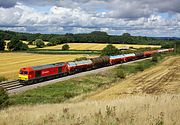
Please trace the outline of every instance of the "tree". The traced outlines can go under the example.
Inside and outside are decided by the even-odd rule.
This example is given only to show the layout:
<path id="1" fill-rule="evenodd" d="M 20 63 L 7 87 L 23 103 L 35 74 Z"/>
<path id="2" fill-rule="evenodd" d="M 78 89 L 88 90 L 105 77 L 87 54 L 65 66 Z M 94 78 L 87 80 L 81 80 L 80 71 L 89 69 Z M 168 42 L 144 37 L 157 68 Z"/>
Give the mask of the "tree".
<path id="1" fill-rule="evenodd" d="M 62 46 L 62 50 L 69 50 L 69 48 L 70 48 L 68 44 L 66 44 Z"/>
<path id="2" fill-rule="evenodd" d="M 19 40 L 19 37 L 15 36 L 16 37 L 13 37 L 7 45 L 8 50 L 11 51 L 25 50 L 29 49 L 28 48 L 28 46 L 24 43 Z"/>
<path id="3" fill-rule="evenodd" d="M 101 55 L 104 56 L 108 55 L 107 56 L 115 55 L 119 54 L 119 50 L 114 46 L 111 44 L 107 45 L 101 52 Z"/>
<path id="4" fill-rule="evenodd" d="M 5 42 L 2 38 L 1 36 L 0 39 L 0 51 L 4 51 L 6 43 Z"/>
<path id="5" fill-rule="evenodd" d="M 43 48 L 45 45 L 42 39 L 37 39 L 36 38 L 35 43 L 38 48 Z"/>
<path id="6" fill-rule="evenodd" d="M 131 36 L 129 33 L 124 33 L 121 35 L 127 37 Z"/>

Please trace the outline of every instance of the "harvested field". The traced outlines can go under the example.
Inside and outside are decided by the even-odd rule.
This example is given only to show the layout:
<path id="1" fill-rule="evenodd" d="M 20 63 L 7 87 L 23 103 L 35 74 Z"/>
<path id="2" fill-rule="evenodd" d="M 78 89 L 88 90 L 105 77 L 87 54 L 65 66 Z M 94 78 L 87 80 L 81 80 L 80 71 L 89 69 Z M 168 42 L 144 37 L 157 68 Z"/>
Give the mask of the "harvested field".
<path id="1" fill-rule="evenodd" d="M 105 44 L 89 43 L 68 43 L 68 46 L 69 44 L 71 50 L 101 50 L 109 44 Z M 127 48 L 125 47 L 129 48 L 127 47 L 140 48 L 144 48 L 148 47 L 153 48 L 160 48 L 160 46 L 152 45 L 139 45 L 123 44 L 112 44 L 118 48 Z M 60 45 L 54 46 L 52 46 L 41 48 L 39 49 L 61 49 L 64 44 Z"/>
<path id="2" fill-rule="evenodd" d="M 116 98 L 123 97 L 128 95 L 132 95 L 151 94 L 156 94 L 156 95 L 164 93 L 174 94 L 180 92 L 180 56 L 176 57 L 166 58 L 164 62 L 156 66 L 146 70 L 143 72 L 136 74 L 137 75 L 127 77 L 124 81 L 119 83 L 119 84 L 104 91 L 91 95 L 86 99 L 91 100 L 111 100 Z"/>
<path id="3" fill-rule="evenodd" d="M 46 64 L 58 62 L 70 61 L 75 59 L 76 58 L 80 57 L 84 57 L 84 56 L 89 58 L 92 56 L 86 55 L 46 55 L 38 54 L 20 53 L 0 53 L 0 76 L 3 76 L 10 80 L 19 78 L 18 77 L 18 72 L 19 68 L 31 66 Z"/>

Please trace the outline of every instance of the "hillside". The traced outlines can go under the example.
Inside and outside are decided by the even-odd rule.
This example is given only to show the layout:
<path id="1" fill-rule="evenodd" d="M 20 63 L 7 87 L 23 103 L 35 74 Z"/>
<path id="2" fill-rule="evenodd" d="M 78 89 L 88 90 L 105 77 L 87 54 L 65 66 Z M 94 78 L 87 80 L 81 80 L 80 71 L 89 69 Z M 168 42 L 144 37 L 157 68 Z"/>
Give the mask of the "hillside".
<path id="1" fill-rule="evenodd" d="M 180 91 L 179 87 L 180 79 L 180 56 L 176 56 L 174 57 L 166 58 L 163 62 L 151 68 L 132 76 L 127 77 L 124 81 L 120 82 L 116 85 L 106 90 L 100 92 L 96 92 L 89 95 L 79 97 L 86 101 L 74 103 L 36 105 L 20 106 L 13 106 L 7 109 L 0 111 L 0 124 L 16 125 L 17 124 L 63 124 L 67 125 L 72 124 L 84 124 L 88 125 L 97 124 L 107 125 L 111 124 L 118 125 L 127 125 L 131 124 L 140 125 L 144 124 L 161 125 L 180 125 L 179 115 L 180 117 L 180 107 L 179 109 L 180 101 Z"/>
<path id="2" fill-rule="evenodd" d="M 176 57 L 166 58 L 165 61 L 157 66 L 151 68 L 146 70 L 146 71 L 136 74 L 138 75 L 128 77 L 125 81 L 121 82 L 117 85 L 111 88 L 99 93 L 97 93 L 89 97 L 88 96 L 88 100 L 100 100 L 113 99 L 130 95 L 137 95 L 148 94 L 152 94 L 154 95 L 167 93 L 170 94 L 180 93 L 180 87 L 179 89 L 180 81 L 180 56 Z"/>

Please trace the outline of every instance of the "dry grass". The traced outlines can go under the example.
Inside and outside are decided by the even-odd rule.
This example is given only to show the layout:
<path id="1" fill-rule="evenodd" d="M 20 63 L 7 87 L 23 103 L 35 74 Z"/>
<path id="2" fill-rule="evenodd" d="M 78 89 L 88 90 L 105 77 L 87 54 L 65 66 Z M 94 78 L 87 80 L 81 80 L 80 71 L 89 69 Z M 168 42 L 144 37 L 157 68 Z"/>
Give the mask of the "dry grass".
<path id="1" fill-rule="evenodd" d="M 83 57 L 85 56 L 89 58 L 91 56 L 87 55 L 47 55 L 37 54 L 19 53 L 0 53 L 0 76 L 3 76 L 10 80 L 15 79 L 17 79 L 18 75 L 18 70 L 23 67 L 25 67 L 39 65 L 53 63 L 57 62 L 66 61 L 74 60 L 74 59 L 79 57 Z"/>
<path id="2" fill-rule="evenodd" d="M 180 56 L 175 56 L 177 57 L 173 57 L 164 59 L 165 61 L 156 66 L 146 70 L 137 74 L 136 75 L 127 77 L 124 81 L 117 83 L 117 85 L 110 88 L 104 91 L 90 95 L 89 96 L 87 99 L 90 100 L 102 100 L 113 99 L 129 95 L 133 95 L 150 94 L 156 94 L 169 93 L 171 94 L 180 93 L 180 86 L 179 88 L 180 82 Z"/>
<path id="3" fill-rule="evenodd" d="M 118 125 L 175 125 L 179 125 L 180 121 L 179 116 L 180 118 L 180 95 L 168 95 L 164 95 L 156 96 L 150 96 L 146 95 L 140 96 L 128 96 L 124 98 L 108 101 L 92 101 L 76 103 L 58 104 L 54 104 L 21 106 L 16 106 L 5 109 L 0 112 L 0 125 L 25 125 L 29 124 L 34 125 L 50 125 L 48 124 L 55 125 L 111 125 L 109 124 Z"/>
<path id="4" fill-rule="evenodd" d="M 102 50 L 105 46 L 106 48 L 107 44 L 103 44 L 91 43 L 68 43 L 68 46 L 69 44 L 71 50 Z M 159 48 L 162 46 L 148 45 L 139 45 L 123 44 L 112 44 L 118 48 L 130 47 L 137 48 L 144 48 L 148 47 L 155 48 Z M 51 46 L 43 48 L 39 48 L 42 49 L 61 49 L 64 44 L 60 45 L 54 46 Z"/>

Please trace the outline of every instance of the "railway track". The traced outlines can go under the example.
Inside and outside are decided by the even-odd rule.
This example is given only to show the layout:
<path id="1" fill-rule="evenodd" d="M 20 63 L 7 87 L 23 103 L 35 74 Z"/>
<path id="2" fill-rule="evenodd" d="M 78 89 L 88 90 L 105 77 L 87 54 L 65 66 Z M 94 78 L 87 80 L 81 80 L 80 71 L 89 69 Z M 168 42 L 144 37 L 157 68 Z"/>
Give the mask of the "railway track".
<path id="1" fill-rule="evenodd" d="M 14 80 L 12 81 L 2 82 L 0 83 L 0 87 L 4 88 L 6 91 L 7 91 L 19 88 L 23 87 L 24 86 L 20 84 L 18 80 Z"/>
<path id="2" fill-rule="evenodd" d="M 72 75 L 67 76 L 56 79 L 53 79 L 48 81 L 40 82 L 36 84 L 29 85 L 25 85 L 25 86 L 20 84 L 18 80 L 8 81 L 4 82 L 0 82 L 0 87 L 4 88 L 7 92 L 11 95 L 26 91 L 27 90 L 35 88 L 44 86 L 50 84 L 58 82 L 67 80 L 69 79 L 78 77 L 83 76 L 90 74 L 98 73 L 103 71 L 106 70 L 113 68 L 116 68 L 114 67 L 118 66 L 123 64 L 119 64 L 117 64 L 115 65 L 101 68 L 88 71 L 79 73 Z M 143 58 L 145 59 L 141 59 L 129 62 L 123 63 L 124 64 L 122 65 L 133 63 L 135 62 L 142 61 L 150 58 Z"/>

